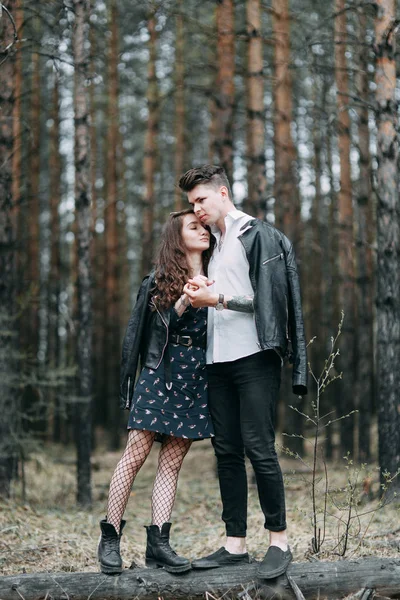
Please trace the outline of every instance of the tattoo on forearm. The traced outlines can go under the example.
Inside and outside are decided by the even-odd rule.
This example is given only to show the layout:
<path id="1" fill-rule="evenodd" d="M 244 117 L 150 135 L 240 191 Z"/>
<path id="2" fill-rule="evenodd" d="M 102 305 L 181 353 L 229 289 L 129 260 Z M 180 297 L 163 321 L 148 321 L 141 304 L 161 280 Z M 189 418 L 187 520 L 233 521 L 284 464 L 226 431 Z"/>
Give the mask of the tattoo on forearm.
<path id="1" fill-rule="evenodd" d="M 254 307 L 253 298 L 246 296 L 235 296 L 226 301 L 226 305 L 227 309 L 240 312 L 249 313 L 254 313 Z"/>
<path id="2" fill-rule="evenodd" d="M 188 297 L 185 300 L 185 295 L 182 295 L 177 301 L 174 306 L 175 310 L 179 317 L 185 312 L 186 308 L 190 305 L 190 301 Z"/>

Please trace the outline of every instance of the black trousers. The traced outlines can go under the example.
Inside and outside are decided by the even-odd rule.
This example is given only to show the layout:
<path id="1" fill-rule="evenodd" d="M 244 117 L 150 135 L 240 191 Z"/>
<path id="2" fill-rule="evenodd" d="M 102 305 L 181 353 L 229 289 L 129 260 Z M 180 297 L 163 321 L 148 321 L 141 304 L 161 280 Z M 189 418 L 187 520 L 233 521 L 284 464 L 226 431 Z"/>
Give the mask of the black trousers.
<path id="1" fill-rule="evenodd" d="M 271 531 L 281 531 L 286 529 L 284 488 L 282 474 L 275 450 L 275 413 L 281 377 L 281 359 L 274 350 L 268 350 L 230 362 L 207 365 L 209 384 L 209 408 L 214 427 L 215 435 L 212 441 L 217 459 L 219 481 L 223 507 L 222 518 L 225 523 L 227 536 L 245 537 L 247 525 L 247 479 L 245 467 L 245 453 L 250 460 L 255 473 L 260 504 L 265 518 L 264 527 Z"/>

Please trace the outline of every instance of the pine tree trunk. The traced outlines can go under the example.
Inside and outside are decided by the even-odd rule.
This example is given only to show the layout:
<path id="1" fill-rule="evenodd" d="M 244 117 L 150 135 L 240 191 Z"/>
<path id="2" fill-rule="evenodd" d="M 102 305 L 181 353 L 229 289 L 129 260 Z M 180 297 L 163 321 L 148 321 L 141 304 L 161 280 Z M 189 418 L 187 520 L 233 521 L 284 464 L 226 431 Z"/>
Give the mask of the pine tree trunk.
<path id="1" fill-rule="evenodd" d="M 51 116 L 52 122 L 50 133 L 50 155 L 49 159 L 50 181 L 49 197 L 50 201 L 50 270 L 48 284 L 48 317 L 49 321 L 48 328 L 48 366 L 51 370 L 60 366 L 60 340 L 58 331 L 59 325 L 61 261 L 60 242 L 60 225 L 59 208 L 61 201 L 61 178 L 62 174 L 60 150 L 60 146 L 59 83 L 58 76 L 55 74 L 54 81 Z M 60 435 L 60 409 L 58 389 L 50 389 L 48 395 L 48 438 L 58 442 Z"/>
<path id="2" fill-rule="evenodd" d="M 350 155 L 350 120 L 348 108 L 349 102 L 349 89 L 346 53 L 347 28 L 346 23 L 345 0 L 335 0 L 336 15 L 334 28 L 335 56 L 335 76 L 337 91 L 337 106 L 338 112 L 337 123 L 338 143 L 340 166 L 340 187 L 338 198 L 339 238 L 338 242 L 339 256 L 339 295 L 340 307 L 344 312 L 344 322 L 340 342 L 340 358 L 338 362 L 339 368 L 343 373 L 343 378 L 340 382 L 340 391 L 338 395 L 340 411 L 340 416 L 349 414 L 355 409 L 354 392 L 355 370 L 355 296 L 354 273 L 354 247 L 352 191 Z M 354 414 L 340 421 L 340 446 L 343 453 L 349 452 L 354 457 Z"/>
<path id="3" fill-rule="evenodd" d="M 274 187 L 276 224 L 291 240 L 298 254 L 300 250 L 301 238 L 300 201 L 295 173 L 296 152 L 291 133 L 291 125 L 293 120 L 292 83 L 292 78 L 290 70 L 291 57 L 290 42 L 290 21 L 288 0 L 273 0 L 272 5 L 273 11 L 272 15 L 274 39 L 274 80 L 273 84 L 274 104 L 274 136 L 275 158 L 275 182 Z"/>
<path id="4" fill-rule="evenodd" d="M 230 181 L 232 182 L 233 168 L 233 119 L 235 96 L 234 80 L 235 70 L 235 37 L 234 4 L 233 0 L 218 0 L 216 10 L 217 44 L 217 65 L 218 72 L 217 76 L 216 103 L 216 113 L 215 154 L 218 158 L 218 162 L 225 170 Z"/>
<path id="5" fill-rule="evenodd" d="M 184 92 L 185 86 L 185 63 L 184 59 L 185 45 L 184 40 L 183 5 L 183 0 L 177 0 L 176 28 L 175 55 L 175 134 L 176 141 L 175 148 L 175 181 L 184 172 L 185 154 L 185 96 Z M 175 211 L 180 211 L 183 207 L 183 195 L 178 185 L 175 185 Z"/>
<path id="6" fill-rule="evenodd" d="M 22 52 L 21 43 L 16 42 L 15 65 L 14 105 L 13 110 L 13 145 L 12 168 L 13 177 L 12 180 L 12 193 L 14 209 L 13 210 L 14 226 L 18 233 L 20 217 L 20 205 L 22 197 L 21 191 L 22 187 L 22 116 L 21 112 L 22 88 L 22 81 L 23 77 L 22 68 Z M 23 35 L 23 15 L 22 0 L 16 0 L 14 17 L 18 38 L 21 39 Z M 19 269 L 20 249 L 16 256 L 16 268 Z M 20 240 L 20 236 L 17 236 Z"/>
<path id="7" fill-rule="evenodd" d="M 15 362 L 16 358 L 15 340 L 13 318 L 17 307 L 15 273 L 16 245 L 16 229 L 14 216 L 15 200 L 12 195 L 13 190 L 12 153 L 18 141 L 13 139 L 13 114 L 15 98 L 15 64 L 14 45 L 6 54 L 2 49 L 13 41 L 14 30 L 4 10 L 0 23 L 0 37 L 2 41 L 0 76 L 0 168 L 0 279 L 0 408 L 1 412 L 0 427 L 0 496 L 9 496 L 11 481 L 17 464 L 17 449 L 16 444 L 18 416 L 18 405 L 16 401 L 15 382 L 13 378 L 16 368 Z M 4 4 L 15 18 L 16 0 L 7 0 Z"/>
<path id="8" fill-rule="evenodd" d="M 104 337 L 104 272 L 99 266 L 104 257 L 103 244 L 99 243 L 100 236 L 96 233 L 96 224 L 98 216 L 97 190 L 96 185 L 97 175 L 98 153 L 96 111 L 96 86 L 95 82 L 96 72 L 95 60 L 97 55 L 96 32 L 94 23 L 90 22 L 89 38 L 90 42 L 90 85 L 89 89 L 90 135 L 90 167 L 91 211 L 92 215 L 91 226 L 91 235 L 90 258 L 92 273 L 92 299 L 93 333 L 92 339 L 93 349 L 92 363 L 93 373 L 93 398 L 95 407 L 93 427 L 100 423 L 104 427 L 108 421 L 107 408 L 107 403 L 103 402 L 104 396 L 104 360 L 103 355 L 105 350 Z M 95 12 L 96 0 L 91 0 L 91 15 Z M 107 190 L 105 184 L 103 189 Z"/>
<path id="9" fill-rule="evenodd" d="M 366 11 L 360 8 L 357 14 L 359 31 L 358 36 L 360 45 L 357 84 L 357 94 L 363 104 L 358 109 L 359 167 L 360 171 L 357 194 L 356 214 L 357 230 L 356 248 L 358 329 L 357 336 L 357 387 L 356 402 L 358 410 L 358 457 L 361 462 L 369 461 L 371 456 L 370 447 L 370 429 L 373 406 L 374 376 L 374 346 L 373 313 L 374 286 L 372 245 L 374 240 L 373 231 L 373 198 L 371 178 L 372 169 L 370 151 L 369 116 L 368 105 L 370 101 L 369 93 L 368 54 L 365 49 L 366 38 L 367 18 Z"/>
<path id="10" fill-rule="evenodd" d="M 110 28 L 111 34 L 109 46 L 108 69 L 108 120 L 107 143 L 107 172 L 106 205 L 104 213 L 105 227 L 105 259 L 106 263 L 105 274 L 105 288 L 104 347 L 103 354 L 106 383 L 106 394 L 109 418 L 108 424 L 111 435 L 111 444 L 114 449 L 119 448 L 119 430 L 120 410 L 114 396 L 118 388 L 120 353 L 120 304 L 118 264 L 119 262 L 117 204 L 118 200 L 118 180 L 119 176 L 118 161 L 118 130 L 119 124 L 118 101 L 118 40 L 117 7 L 116 0 L 112 0 L 110 7 Z"/>
<path id="11" fill-rule="evenodd" d="M 388 471 L 392 476 L 400 466 L 400 415 L 398 410 L 400 349 L 400 271 L 399 267 L 400 253 L 400 212 L 398 166 L 399 154 L 397 130 L 398 126 L 396 91 L 395 37 L 398 27 L 395 0 L 377 0 L 377 11 L 375 19 L 375 37 L 376 69 L 375 73 L 376 91 L 377 155 L 378 162 L 377 177 L 377 365 L 377 398 L 379 433 L 379 462 L 381 470 L 381 484 L 385 483 L 384 471 Z M 396 477 L 391 489 L 400 492 L 400 478 Z"/>
<path id="12" fill-rule="evenodd" d="M 337 282 L 339 277 L 338 272 L 338 203 L 337 194 L 335 190 L 333 170 L 334 166 L 333 149 L 333 138 L 334 134 L 333 129 L 328 121 L 326 140 L 327 168 L 329 177 L 330 191 L 330 199 L 328 223 L 328 235 L 327 244 L 328 248 L 327 257 L 329 265 L 326 271 L 331 282 Z M 330 336 L 327 337 L 326 344 L 326 356 L 328 357 L 331 351 L 331 337 L 335 338 L 337 334 L 341 316 L 339 300 L 338 284 L 330 285 L 325 294 L 325 305 L 327 328 L 330 332 Z M 337 401 L 339 385 L 340 380 L 336 380 L 333 384 L 329 385 L 323 395 L 323 401 L 325 409 L 324 414 L 333 411 L 334 419 L 340 416 L 339 410 L 340 406 Z M 339 423 L 336 423 L 326 428 L 325 455 L 328 460 L 332 459 L 334 454 L 333 439 L 333 432 Z M 329 90 L 330 82 L 325 79 L 324 84 Z M 332 375 L 338 375 L 337 369 Z"/>
<path id="13" fill-rule="evenodd" d="M 295 173 L 296 152 L 290 129 L 293 120 L 292 97 L 292 79 L 289 67 L 291 62 L 289 8 L 288 0 L 272 0 L 272 15 L 274 39 L 274 81 L 273 85 L 274 105 L 274 139 L 275 161 L 275 181 L 274 185 L 276 225 L 287 235 L 293 244 L 299 260 L 301 254 L 300 250 L 302 225 L 300 215 L 300 200 Z M 285 411 L 284 431 L 288 434 L 297 436 L 286 438 L 287 445 L 292 451 L 303 455 L 303 442 L 302 437 L 304 426 L 304 418 L 296 411 L 289 408 L 289 404 L 301 411 L 303 402 L 300 397 L 291 395 L 291 383 L 287 368 L 283 378 L 281 395 L 284 399 Z"/>
<path id="14" fill-rule="evenodd" d="M 30 113 L 30 136 L 28 194 L 28 244 L 29 248 L 28 259 L 28 284 L 29 302 L 24 340 L 34 360 L 37 360 L 38 345 L 39 319 L 38 315 L 39 303 L 40 266 L 39 252 L 40 236 L 39 227 L 40 207 L 39 186 L 40 170 L 41 96 L 41 86 L 40 75 L 41 63 L 39 53 L 34 51 L 32 55 L 32 80 Z M 34 21 L 36 37 L 40 35 L 40 28 L 37 16 Z"/>
<path id="15" fill-rule="evenodd" d="M 156 13 L 156 4 L 152 0 L 147 22 L 149 37 L 148 85 L 147 88 L 147 99 L 148 117 L 145 141 L 144 160 L 143 165 L 144 171 L 145 193 L 143 201 L 143 206 L 142 227 L 143 231 L 142 252 L 142 260 L 141 271 L 143 276 L 149 272 L 152 265 L 154 249 L 154 240 L 153 229 L 155 206 L 155 174 L 158 154 L 157 143 L 159 115 L 159 95 L 156 71 L 157 41 L 157 33 L 156 26 L 157 22 Z"/>
<path id="16" fill-rule="evenodd" d="M 216 80 L 214 77 L 211 87 L 210 97 L 208 102 L 209 108 L 209 115 L 210 115 L 208 131 L 208 164 L 215 164 L 216 160 L 215 150 L 216 150 L 217 119 L 217 107 L 215 98 L 215 94 L 214 90 L 216 89 Z"/>
<path id="17" fill-rule="evenodd" d="M 248 45 L 247 78 L 247 171 L 248 193 L 244 206 L 244 211 L 264 220 L 266 211 L 266 190 L 267 186 L 265 162 L 265 135 L 264 131 L 265 123 L 264 98 L 263 51 L 263 44 L 261 26 L 261 5 L 260 0 L 247 0 L 246 5 Z"/>
<path id="18" fill-rule="evenodd" d="M 82 505 L 91 505 L 91 425 L 92 413 L 91 409 L 92 391 L 92 342 L 90 267 L 90 244 L 91 216 L 89 192 L 89 168 L 90 164 L 89 141 L 88 103 L 86 82 L 89 76 L 87 51 L 89 14 L 90 5 L 89 0 L 74 0 L 75 19 L 73 29 L 73 46 L 75 70 L 74 106 L 75 116 L 75 204 L 77 228 L 78 271 L 77 284 L 78 320 L 77 359 L 78 376 L 77 380 L 76 434 L 77 448 L 77 502 Z"/>
<path id="19" fill-rule="evenodd" d="M 120 196 L 124 207 L 118 211 L 118 229 L 119 251 L 119 266 L 118 264 L 119 278 L 120 300 L 119 304 L 120 308 L 120 316 L 119 320 L 120 326 L 120 333 L 121 339 L 125 331 L 125 328 L 131 313 L 131 286 L 130 267 L 128 259 L 128 253 L 129 247 L 128 243 L 127 222 L 127 215 L 126 208 L 129 202 L 129 195 L 126 174 L 126 164 L 123 144 L 122 135 L 120 132 L 118 141 L 119 153 L 119 161 L 120 167 L 119 174 L 119 178 L 121 182 L 120 191 Z"/>
<path id="20" fill-rule="evenodd" d="M 322 373 L 324 362 L 324 354 L 326 339 L 326 332 L 323 326 L 323 303 L 322 299 L 324 282 L 323 275 L 323 234 L 322 229 L 324 221 L 322 213 L 323 208 L 321 184 L 322 171 L 323 127 L 321 116 L 321 104 L 325 100 L 321 97 L 319 81 L 315 76 L 313 84 L 313 128 L 312 126 L 314 182 L 315 193 L 312 201 L 311 212 L 311 243 L 309 249 L 309 256 L 306 267 L 310 275 L 307 279 L 308 283 L 305 292 L 310 300 L 309 305 L 308 332 L 310 338 L 317 337 L 309 349 L 309 358 L 313 372 L 318 376 Z"/>

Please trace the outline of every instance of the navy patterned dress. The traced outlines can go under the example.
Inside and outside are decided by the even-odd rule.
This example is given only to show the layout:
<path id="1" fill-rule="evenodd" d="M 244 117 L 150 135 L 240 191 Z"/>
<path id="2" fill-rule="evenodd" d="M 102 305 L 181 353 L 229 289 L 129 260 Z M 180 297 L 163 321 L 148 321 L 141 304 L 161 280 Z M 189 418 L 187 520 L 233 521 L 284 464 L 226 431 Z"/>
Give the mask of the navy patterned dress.
<path id="1" fill-rule="evenodd" d="M 214 435 L 207 402 L 207 381 L 205 349 L 197 346 L 186 346 L 169 342 L 167 355 L 156 370 L 144 367 L 141 372 L 134 390 L 133 401 L 128 423 L 128 429 L 137 429 L 157 432 L 159 442 L 166 435 L 196 440 L 210 437 Z M 196 340 L 202 339 L 202 345 L 205 346 L 207 308 L 194 308 L 189 306 L 179 318 L 175 310 L 171 307 L 169 332 L 176 335 L 191 336 Z M 165 360 L 169 360 L 171 381 L 171 389 L 167 389 L 165 378 Z"/>

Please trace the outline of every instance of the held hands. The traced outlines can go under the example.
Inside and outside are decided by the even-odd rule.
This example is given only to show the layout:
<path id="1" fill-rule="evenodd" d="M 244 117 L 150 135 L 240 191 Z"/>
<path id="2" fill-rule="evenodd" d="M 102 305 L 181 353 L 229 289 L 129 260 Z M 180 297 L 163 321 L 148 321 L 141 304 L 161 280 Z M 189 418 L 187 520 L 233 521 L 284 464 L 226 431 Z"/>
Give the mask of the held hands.
<path id="1" fill-rule="evenodd" d="M 183 290 L 188 297 L 192 306 L 196 308 L 211 306 L 215 306 L 218 300 L 218 294 L 213 293 L 209 288 L 214 284 L 214 280 L 210 280 L 206 277 L 202 275 L 198 275 L 188 281 Z"/>

